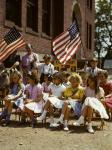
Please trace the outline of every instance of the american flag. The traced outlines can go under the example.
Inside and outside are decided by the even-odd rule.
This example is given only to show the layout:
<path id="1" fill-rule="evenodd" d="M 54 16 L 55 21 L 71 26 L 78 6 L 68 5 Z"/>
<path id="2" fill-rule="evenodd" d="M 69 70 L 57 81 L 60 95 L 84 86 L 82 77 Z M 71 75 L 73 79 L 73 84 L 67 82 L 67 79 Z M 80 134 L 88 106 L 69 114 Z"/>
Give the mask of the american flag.
<path id="1" fill-rule="evenodd" d="M 81 44 L 81 40 L 78 28 L 77 27 L 76 19 L 71 26 L 65 31 L 59 35 L 59 36 L 54 39 L 52 43 L 53 49 L 53 51 L 56 56 L 60 62 L 60 63 L 65 64 L 66 64 L 66 63 L 76 52 L 79 48 L 79 47 Z"/>
<path id="2" fill-rule="evenodd" d="M 0 43 L 0 62 L 4 61 L 6 58 L 16 50 L 24 45 L 25 45 L 25 42 L 22 36 L 15 27 L 14 27 L 10 29 L 8 33 L 6 33 L 6 34 Z"/>

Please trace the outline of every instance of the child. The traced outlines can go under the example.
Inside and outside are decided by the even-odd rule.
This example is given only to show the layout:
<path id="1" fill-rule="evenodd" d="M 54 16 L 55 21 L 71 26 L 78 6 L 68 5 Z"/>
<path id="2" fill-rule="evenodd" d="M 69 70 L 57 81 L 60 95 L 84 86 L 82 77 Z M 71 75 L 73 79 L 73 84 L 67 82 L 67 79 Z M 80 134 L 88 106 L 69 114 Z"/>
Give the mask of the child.
<path id="1" fill-rule="evenodd" d="M 12 108 L 14 103 L 19 107 L 20 104 L 21 106 L 21 103 L 23 103 L 21 99 L 19 98 L 23 97 L 23 94 L 25 87 L 22 82 L 22 77 L 20 73 L 21 72 L 15 71 L 12 76 L 12 83 L 10 85 L 10 94 L 5 97 L 4 99 L 5 103 L 5 107 L 4 111 L 8 112 L 7 113 L 5 120 L 6 120 L 6 125 L 8 125 L 10 120 L 10 116 L 12 111 Z M 19 104 L 19 105 L 17 105 L 18 103 L 16 102 L 20 101 Z"/>
<path id="2" fill-rule="evenodd" d="M 50 91 L 49 87 L 52 83 L 52 76 L 48 74 L 44 75 L 44 82 L 42 84 L 44 94 L 45 93 L 49 93 Z"/>
<path id="3" fill-rule="evenodd" d="M 70 112 L 69 108 L 72 108 L 73 109 L 75 114 L 79 116 L 81 114 L 82 102 L 84 95 L 84 88 L 80 86 L 81 82 L 82 81 L 80 76 L 78 74 L 74 73 L 71 74 L 73 75 L 71 75 L 69 80 L 71 84 L 70 85 L 63 93 L 62 98 L 66 100 L 66 103 L 65 101 L 63 106 L 61 115 L 57 122 L 57 124 L 53 124 L 54 128 L 55 127 L 59 125 L 58 123 L 63 123 L 63 118 L 64 120 L 64 130 L 68 131 L 69 130 L 68 127 L 69 112 Z"/>
<path id="4" fill-rule="evenodd" d="M 53 106 L 56 108 L 61 108 L 63 104 L 64 103 L 60 100 L 59 99 L 62 94 L 62 93 L 66 88 L 62 83 L 62 74 L 58 72 L 59 73 L 55 73 L 53 76 L 53 85 L 52 83 L 49 87 L 50 91 L 50 97 L 48 97 L 48 99 L 45 105 L 44 110 L 41 116 L 36 118 L 38 119 L 36 120 L 40 121 L 45 119 L 47 111 L 49 111 L 50 115 L 50 126 L 51 128 L 53 121 L 54 123 L 53 114 Z"/>
<path id="5" fill-rule="evenodd" d="M 87 88 L 85 90 L 85 94 L 86 98 L 83 104 L 82 109 L 82 113 L 80 117 L 77 122 L 74 122 L 73 125 L 77 125 L 79 126 L 80 124 L 84 124 L 84 119 L 87 118 L 88 125 L 87 126 L 87 131 L 90 133 L 94 133 L 94 130 L 93 130 L 91 121 L 93 116 L 93 110 L 97 111 L 103 120 L 104 119 L 108 119 L 108 116 L 104 107 L 102 103 L 103 100 L 104 102 L 104 92 L 102 88 L 98 86 L 98 84 L 97 77 L 90 75 L 88 78 L 87 84 Z"/>
<path id="6" fill-rule="evenodd" d="M 41 85 L 42 84 L 39 84 L 37 79 L 35 75 L 33 74 L 28 74 L 28 81 L 29 83 L 25 89 L 26 95 L 27 95 L 26 97 L 25 104 L 26 102 L 25 107 L 25 112 L 27 113 L 31 120 L 31 124 L 33 128 L 35 124 L 35 120 L 34 115 L 36 113 L 42 113 L 43 107 L 43 102 L 42 95 L 43 89 Z"/>
<path id="7" fill-rule="evenodd" d="M 63 80 L 63 84 L 65 87 L 69 87 L 70 85 L 69 76 L 70 78 L 70 73 L 66 72 L 68 71 L 64 71 L 62 72 Z"/>
<path id="8" fill-rule="evenodd" d="M 105 103 L 108 113 L 108 115 L 110 110 L 111 114 L 110 118 L 112 119 L 112 80 L 108 80 L 108 73 L 105 69 L 104 71 L 102 71 L 98 74 L 99 80 L 99 85 L 103 88 L 105 92 L 105 97 L 106 95 L 105 99 Z"/>

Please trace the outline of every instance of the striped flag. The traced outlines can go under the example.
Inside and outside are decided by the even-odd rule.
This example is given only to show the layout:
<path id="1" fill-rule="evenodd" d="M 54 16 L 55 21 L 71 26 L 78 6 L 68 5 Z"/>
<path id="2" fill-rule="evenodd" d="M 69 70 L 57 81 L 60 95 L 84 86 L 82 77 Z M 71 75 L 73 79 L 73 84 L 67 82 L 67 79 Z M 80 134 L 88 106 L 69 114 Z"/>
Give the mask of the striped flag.
<path id="1" fill-rule="evenodd" d="M 59 35 L 59 36 L 54 39 L 52 43 L 53 49 L 53 51 L 56 56 L 60 62 L 60 63 L 65 64 L 66 64 L 66 63 L 76 52 L 79 48 L 79 47 L 81 44 L 81 40 L 78 28 L 77 27 L 76 19 L 71 26 L 65 31 Z"/>
<path id="2" fill-rule="evenodd" d="M 25 45 L 25 42 L 22 36 L 15 27 L 14 27 L 10 29 L 8 33 L 6 33 L 6 34 L 0 43 L 0 62 L 4 61 L 6 58 L 16 50 L 24 45 Z"/>

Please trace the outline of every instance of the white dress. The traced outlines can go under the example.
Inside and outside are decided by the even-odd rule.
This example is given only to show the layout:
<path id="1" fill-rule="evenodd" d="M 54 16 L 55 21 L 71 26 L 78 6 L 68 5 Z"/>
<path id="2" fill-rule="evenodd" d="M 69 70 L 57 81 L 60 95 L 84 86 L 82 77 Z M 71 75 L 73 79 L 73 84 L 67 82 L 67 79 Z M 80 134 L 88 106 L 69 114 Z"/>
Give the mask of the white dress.
<path id="1" fill-rule="evenodd" d="M 48 87 L 50 88 L 52 92 L 52 96 L 47 95 L 42 98 L 46 101 L 47 100 L 49 100 L 50 101 L 52 105 L 56 108 L 60 108 L 58 109 L 62 108 L 64 102 L 62 101 L 64 100 L 61 100 L 57 97 L 59 97 L 63 94 L 61 93 L 64 92 L 66 88 L 63 84 L 57 85 L 53 84 Z"/>
<path id="2" fill-rule="evenodd" d="M 104 106 L 98 98 L 100 97 L 104 97 L 104 92 L 102 88 L 100 88 L 100 90 L 99 95 L 96 95 L 94 90 L 93 90 L 88 87 L 87 86 L 85 93 L 87 98 L 85 100 L 82 107 L 82 111 L 86 106 L 89 106 L 99 113 L 101 118 L 108 119 L 109 118 Z"/>
<path id="3" fill-rule="evenodd" d="M 35 113 L 42 113 L 43 109 L 43 104 L 44 106 L 43 101 L 42 99 L 41 101 L 37 102 L 31 102 L 25 105 L 25 107 L 29 109 L 30 110 L 31 110 Z M 36 98 L 32 100 L 35 100 L 37 97 L 38 99 L 38 96 L 42 94 L 43 90 L 42 86 L 39 84 L 38 84 L 34 87 L 34 91 L 33 88 L 31 94 L 34 93 L 32 96 L 33 99 L 33 97 Z M 30 90 L 30 87 L 29 88 Z"/>

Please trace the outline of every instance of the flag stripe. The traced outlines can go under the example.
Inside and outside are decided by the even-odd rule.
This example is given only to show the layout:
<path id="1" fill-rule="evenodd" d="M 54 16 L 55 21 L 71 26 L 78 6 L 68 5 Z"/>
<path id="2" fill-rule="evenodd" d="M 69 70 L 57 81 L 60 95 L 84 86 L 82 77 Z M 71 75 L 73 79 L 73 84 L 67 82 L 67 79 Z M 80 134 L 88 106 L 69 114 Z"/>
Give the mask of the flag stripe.
<path id="1" fill-rule="evenodd" d="M 63 62 L 66 61 L 67 58 L 70 54 L 70 58 L 72 55 L 72 51 L 74 52 L 73 55 L 75 52 L 76 51 L 72 48 L 75 48 L 78 44 L 79 40 L 77 41 L 76 42 L 75 40 L 74 45 L 71 45 L 73 46 L 68 49 L 67 48 L 67 52 L 66 55 L 61 56 L 60 58 L 61 62 L 65 63 Z M 74 50 L 75 51 L 73 51 L 73 50 Z"/>
<path id="2" fill-rule="evenodd" d="M 1 56 L 0 55 L 0 60 L 2 60 L 2 61 L 8 56 L 16 50 L 16 49 L 20 47 L 20 45 L 24 45 L 25 44 L 23 40 L 20 40 L 20 41 L 15 44 L 14 44 L 10 47 L 8 47 L 6 53 Z"/>
<path id="3" fill-rule="evenodd" d="M 16 49 L 21 47 L 24 46 L 25 43 L 22 43 L 20 44 L 16 47 L 14 47 L 16 48 L 11 51 L 10 52 L 8 56 L 14 52 L 15 50 Z M 3 59 L 2 57 L 2 61 L 4 61 L 7 57 L 6 55 Z"/>
<path id="4" fill-rule="evenodd" d="M 62 38 L 67 35 L 68 35 L 68 31 L 64 31 L 64 32 L 57 36 L 52 42 L 53 43 L 55 43 L 59 41 L 61 37 Z M 54 45 L 53 44 L 53 46 L 54 46 Z"/>
<path id="5" fill-rule="evenodd" d="M 8 52 L 7 51 L 7 49 L 8 49 L 23 39 L 19 38 L 19 39 L 8 45 L 7 46 L 5 49 L 0 52 L 0 56 L 4 55 L 4 51 Z"/>
<path id="6" fill-rule="evenodd" d="M 6 42 L 3 40 L 0 44 L 0 50 L 2 47 Z"/>
<path id="7" fill-rule="evenodd" d="M 81 43 L 81 41 L 79 42 L 75 45 L 74 46 L 72 50 L 71 48 L 71 50 L 66 57 L 66 58 L 61 62 L 65 64 L 71 57 L 71 56 L 75 54 L 78 49 L 78 48 Z"/>
<path id="8" fill-rule="evenodd" d="M 69 29 L 65 31 L 58 36 L 52 41 L 53 51 L 54 53 L 61 63 L 66 64 L 66 63 L 75 53 L 79 48 L 79 45 L 81 45 L 81 39 L 79 33 L 79 29 L 78 31 L 76 20 L 75 20 L 72 25 L 68 28 Z"/>
<path id="9" fill-rule="evenodd" d="M 67 36 L 66 37 L 59 41 L 59 43 L 54 46 L 56 47 L 53 47 L 53 50 L 54 52 L 58 50 L 65 44 L 66 44 L 67 41 L 71 39 L 69 38 L 71 37 Z"/>
<path id="10" fill-rule="evenodd" d="M 18 48 L 26 44 L 25 43 L 25 42 L 22 36 L 15 27 L 12 28 L 8 31 L 10 32 L 7 32 L 0 43 L 0 62 L 4 60 Z"/>
<path id="11" fill-rule="evenodd" d="M 77 39 L 75 39 L 70 42 L 68 42 L 62 52 L 61 52 L 57 54 L 58 58 L 59 59 L 63 58 L 64 56 L 65 54 L 66 56 L 67 50 L 69 48 L 70 45 L 71 47 L 71 44 Z M 78 38 L 78 37 L 77 36 L 77 38 Z M 74 44 L 75 44 L 75 43 L 74 42 Z M 67 47 L 68 46 L 68 47 L 67 49 Z M 65 50 L 64 51 L 64 49 L 65 49 Z M 55 52 L 55 54 L 56 54 L 56 53 Z M 58 56 L 58 55 L 59 55 L 60 56 Z"/>

